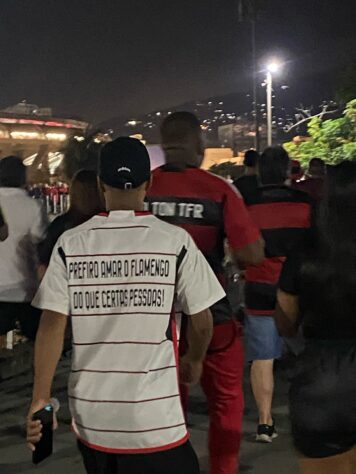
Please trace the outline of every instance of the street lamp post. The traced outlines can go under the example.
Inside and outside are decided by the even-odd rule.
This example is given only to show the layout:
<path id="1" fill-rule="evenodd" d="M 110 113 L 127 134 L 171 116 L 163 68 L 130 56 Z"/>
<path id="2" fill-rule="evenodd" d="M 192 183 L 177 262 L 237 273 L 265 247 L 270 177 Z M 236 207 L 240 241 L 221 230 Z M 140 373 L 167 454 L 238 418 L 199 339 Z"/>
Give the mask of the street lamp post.
<path id="1" fill-rule="evenodd" d="M 267 101 L 267 145 L 272 147 L 272 137 L 273 139 L 272 130 L 272 77 L 272 73 L 277 72 L 280 66 L 277 62 L 273 62 L 267 65 L 266 87 Z"/>
<path id="2" fill-rule="evenodd" d="M 268 147 L 272 146 L 272 74 L 270 70 L 268 70 L 267 73 L 266 82 L 267 104 L 267 145 Z"/>

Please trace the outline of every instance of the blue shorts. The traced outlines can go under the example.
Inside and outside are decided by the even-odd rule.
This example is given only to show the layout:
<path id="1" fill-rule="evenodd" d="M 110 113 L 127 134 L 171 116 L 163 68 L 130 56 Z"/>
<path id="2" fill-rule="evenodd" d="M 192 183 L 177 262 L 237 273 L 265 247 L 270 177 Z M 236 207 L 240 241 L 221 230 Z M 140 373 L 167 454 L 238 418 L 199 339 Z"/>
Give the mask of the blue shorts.
<path id="1" fill-rule="evenodd" d="M 245 322 L 245 336 L 246 358 L 249 362 L 256 360 L 264 360 L 279 359 L 282 354 L 283 341 L 279 334 L 275 324 L 274 318 L 271 316 L 254 316 L 246 315 Z"/>

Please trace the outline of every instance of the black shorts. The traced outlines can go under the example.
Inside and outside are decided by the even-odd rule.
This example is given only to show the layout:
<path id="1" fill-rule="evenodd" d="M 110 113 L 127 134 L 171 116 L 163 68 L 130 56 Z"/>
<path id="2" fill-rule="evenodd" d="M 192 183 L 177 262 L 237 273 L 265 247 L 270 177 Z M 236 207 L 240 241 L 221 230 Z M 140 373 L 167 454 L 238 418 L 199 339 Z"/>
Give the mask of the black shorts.
<path id="1" fill-rule="evenodd" d="M 189 441 L 178 447 L 165 451 L 148 454 L 111 454 L 91 449 L 78 440 L 78 447 L 82 455 L 87 474 L 200 474 L 198 459 Z"/>
<path id="2" fill-rule="evenodd" d="M 290 392 L 290 412 L 294 442 L 298 450 L 306 457 L 317 458 L 332 456 L 346 452 L 356 445 L 356 341 L 330 342 L 309 342 L 304 353 L 298 357 L 296 374 L 292 381 Z"/>
<path id="3" fill-rule="evenodd" d="M 34 308 L 28 303 L 22 303 L 0 302 L 0 335 L 4 335 L 17 327 L 17 322 L 19 322 L 20 329 L 23 335 L 33 341 L 35 339 L 41 315 L 41 310 Z"/>

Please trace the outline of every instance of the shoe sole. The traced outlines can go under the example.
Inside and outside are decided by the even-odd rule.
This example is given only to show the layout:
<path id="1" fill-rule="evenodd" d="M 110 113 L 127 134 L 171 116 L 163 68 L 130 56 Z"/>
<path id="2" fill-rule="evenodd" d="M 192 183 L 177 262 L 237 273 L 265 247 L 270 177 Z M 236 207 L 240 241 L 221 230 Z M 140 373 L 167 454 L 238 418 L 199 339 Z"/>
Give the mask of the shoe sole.
<path id="1" fill-rule="evenodd" d="M 260 435 L 256 435 L 256 440 L 257 442 L 266 443 L 272 443 L 273 439 L 275 439 L 279 436 L 278 435 L 277 433 L 273 433 L 272 437 L 265 434 Z"/>

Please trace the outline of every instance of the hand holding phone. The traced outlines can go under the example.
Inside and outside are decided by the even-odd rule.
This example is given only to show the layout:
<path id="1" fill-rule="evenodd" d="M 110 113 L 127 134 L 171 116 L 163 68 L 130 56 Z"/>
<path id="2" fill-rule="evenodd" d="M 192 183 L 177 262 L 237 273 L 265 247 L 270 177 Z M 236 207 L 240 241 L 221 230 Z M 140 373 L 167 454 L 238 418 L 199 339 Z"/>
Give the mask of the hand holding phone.
<path id="1" fill-rule="evenodd" d="M 42 461 L 52 453 L 53 436 L 53 432 L 58 426 L 55 414 L 60 408 L 59 400 L 53 399 L 39 400 L 32 403 L 27 420 L 27 440 L 29 449 L 33 452 L 33 462 L 36 464 Z"/>
<path id="2" fill-rule="evenodd" d="M 41 429 L 41 436 L 39 440 L 35 445 L 35 450 L 33 451 L 32 460 L 35 465 L 39 463 L 51 455 L 53 451 L 53 409 L 52 405 L 48 404 L 42 409 L 34 413 L 32 417 L 32 421 L 39 421 Z"/>

